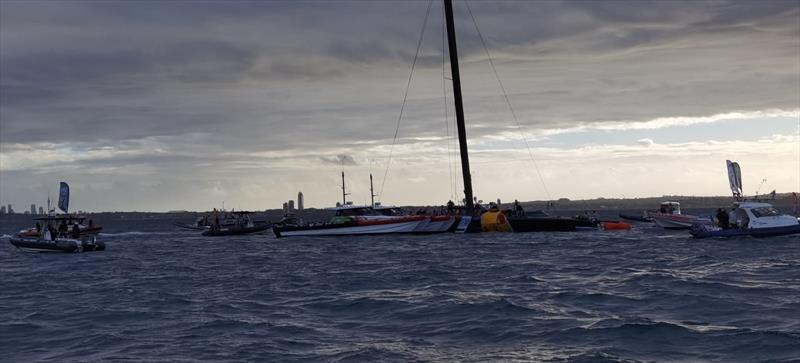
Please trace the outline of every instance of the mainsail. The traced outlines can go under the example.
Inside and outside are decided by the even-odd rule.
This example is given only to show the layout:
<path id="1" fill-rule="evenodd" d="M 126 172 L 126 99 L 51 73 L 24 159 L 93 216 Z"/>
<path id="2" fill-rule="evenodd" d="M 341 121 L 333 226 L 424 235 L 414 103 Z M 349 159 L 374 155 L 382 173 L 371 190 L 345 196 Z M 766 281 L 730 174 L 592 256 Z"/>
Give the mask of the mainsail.
<path id="1" fill-rule="evenodd" d="M 730 160 L 726 160 L 728 173 L 729 182 L 732 193 L 735 200 L 742 200 L 742 190 L 741 172 L 739 164 L 736 162 L 731 162 Z"/>
<path id="2" fill-rule="evenodd" d="M 68 213 L 69 201 L 69 188 L 68 184 L 64 182 L 60 182 L 60 187 L 58 204 L 58 208 L 62 210 L 64 213 Z"/>

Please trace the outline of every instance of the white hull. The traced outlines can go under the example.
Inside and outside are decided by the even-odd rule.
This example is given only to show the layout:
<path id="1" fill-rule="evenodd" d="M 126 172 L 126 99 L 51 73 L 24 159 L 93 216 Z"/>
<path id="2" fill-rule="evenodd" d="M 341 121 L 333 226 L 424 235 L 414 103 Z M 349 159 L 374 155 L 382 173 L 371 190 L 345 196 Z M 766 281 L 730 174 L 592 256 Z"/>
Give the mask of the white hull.
<path id="1" fill-rule="evenodd" d="M 289 237 L 292 236 L 326 236 L 349 235 L 383 234 L 402 233 L 412 233 L 422 223 L 428 223 L 427 219 L 420 221 L 411 221 L 407 222 L 359 226 L 345 227 L 337 227 L 316 229 L 289 231 L 282 231 L 281 236 Z"/>
<path id="2" fill-rule="evenodd" d="M 414 231 L 416 233 L 430 233 L 445 232 L 449 230 L 455 222 L 455 217 L 450 217 L 447 219 L 434 221 L 430 219 L 425 220 L 421 221 Z"/>
<path id="3" fill-rule="evenodd" d="M 670 229 L 689 229 L 694 224 L 698 223 L 702 224 L 711 222 L 709 219 L 690 215 L 671 215 L 654 213 L 650 215 L 656 225 L 663 228 Z"/>

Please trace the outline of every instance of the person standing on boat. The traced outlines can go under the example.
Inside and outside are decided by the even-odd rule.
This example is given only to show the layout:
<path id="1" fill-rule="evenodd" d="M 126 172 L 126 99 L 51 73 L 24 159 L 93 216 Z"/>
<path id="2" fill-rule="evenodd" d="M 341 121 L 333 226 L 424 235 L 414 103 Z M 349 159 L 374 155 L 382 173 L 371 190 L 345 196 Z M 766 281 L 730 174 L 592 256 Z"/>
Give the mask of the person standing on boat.
<path id="1" fill-rule="evenodd" d="M 730 212 L 728 212 L 729 218 L 729 228 L 737 228 L 741 227 L 741 222 L 738 217 L 738 213 L 737 213 L 735 208 L 731 208 Z"/>
<path id="2" fill-rule="evenodd" d="M 730 227 L 730 223 L 729 216 L 727 212 L 721 208 L 718 208 L 716 215 L 718 222 L 719 227 L 723 229 L 729 229 Z"/>
<path id="3" fill-rule="evenodd" d="M 62 237 L 66 237 L 69 229 L 65 220 L 62 220 L 58 228 L 59 235 Z"/>
<path id="4" fill-rule="evenodd" d="M 41 224 L 38 222 L 36 222 L 36 225 L 35 225 L 37 233 L 41 234 L 42 228 Z"/>
<path id="5" fill-rule="evenodd" d="M 77 222 L 73 225 L 72 230 L 72 238 L 76 239 L 80 238 L 80 228 L 78 223 Z"/>

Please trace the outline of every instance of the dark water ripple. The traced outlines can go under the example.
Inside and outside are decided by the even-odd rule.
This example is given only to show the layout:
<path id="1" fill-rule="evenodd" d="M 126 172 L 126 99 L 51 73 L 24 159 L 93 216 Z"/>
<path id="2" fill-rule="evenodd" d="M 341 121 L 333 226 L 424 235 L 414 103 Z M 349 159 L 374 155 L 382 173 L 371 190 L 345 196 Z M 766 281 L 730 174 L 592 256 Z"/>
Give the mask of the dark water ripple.
<path id="1" fill-rule="evenodd" d="M 686 234 L 643 227 L 627 233 L 595 233 L 460 235 L 340 238 L 302 238 L 277 240 L 268 235 L 216 240 L 173 230 L 168 221 L 105 221 L 107 252 L 59 255 L 21 253 L 5 242 L 0 247 L 0 361 L 116 361 L 443 361 L 643 362 L 648 361 L 708 362 L 787 362 L 800 360 L 800 242 L 796 236 L 767 239 L 692 240 Z M 0 233 L 9 234 L 22 226 L 4 220 Z"/>

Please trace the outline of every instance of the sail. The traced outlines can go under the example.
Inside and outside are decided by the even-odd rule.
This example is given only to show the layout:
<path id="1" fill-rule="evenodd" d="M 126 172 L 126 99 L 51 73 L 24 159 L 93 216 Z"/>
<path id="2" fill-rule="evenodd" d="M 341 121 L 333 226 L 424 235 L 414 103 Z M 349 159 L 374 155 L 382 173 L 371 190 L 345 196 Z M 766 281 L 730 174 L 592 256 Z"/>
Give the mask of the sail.
<path id="1" fill-rule="evenodd" d="M 58 208 L 62 210 L 64 213 L 68 213 L 69 201 L 69 187 L 67 183 L 61 181 L 60 186 L 58 205 Z"/>
<path id="2" fill-rule="evenodd" d="M 742 196 L 742 189 L 741 172 L 739 164 L 736 162 L 731 162 L 730 160 L 726 160 L 730 187 L 733 195 L 736 200 L 740 200 Z"/>

